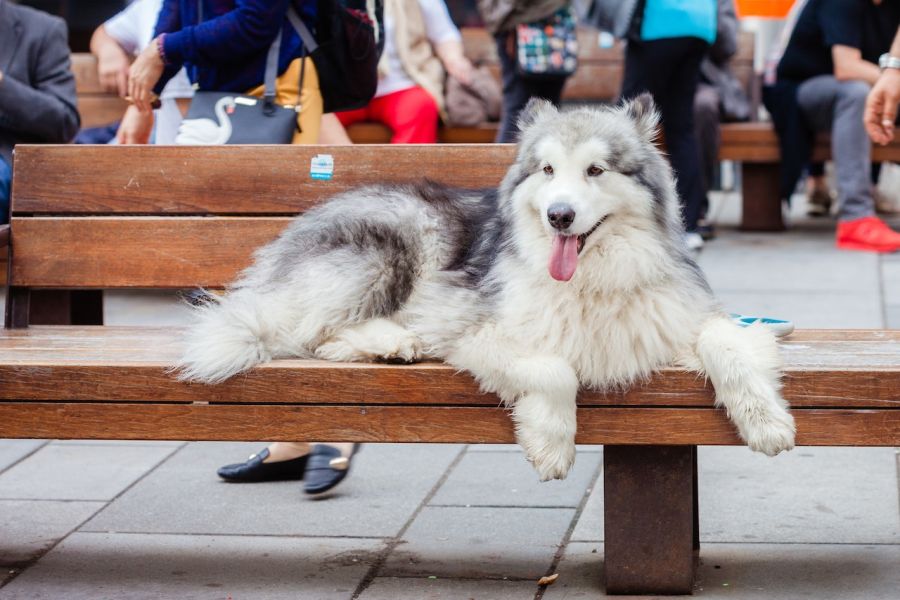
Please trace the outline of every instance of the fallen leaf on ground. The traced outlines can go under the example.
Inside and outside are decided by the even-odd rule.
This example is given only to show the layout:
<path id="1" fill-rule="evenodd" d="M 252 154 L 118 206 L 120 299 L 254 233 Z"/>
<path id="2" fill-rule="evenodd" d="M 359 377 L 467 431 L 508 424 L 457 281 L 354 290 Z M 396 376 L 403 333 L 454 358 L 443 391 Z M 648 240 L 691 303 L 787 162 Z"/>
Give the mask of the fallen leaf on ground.
<path id="1" fill-rule="evenodd" d="M 554 583 L 558 579 L 559 575 L 557 572 L 553 574 L 548 576 L 541 577 L 538 581 L 538 585 L 550 585 Z"/>

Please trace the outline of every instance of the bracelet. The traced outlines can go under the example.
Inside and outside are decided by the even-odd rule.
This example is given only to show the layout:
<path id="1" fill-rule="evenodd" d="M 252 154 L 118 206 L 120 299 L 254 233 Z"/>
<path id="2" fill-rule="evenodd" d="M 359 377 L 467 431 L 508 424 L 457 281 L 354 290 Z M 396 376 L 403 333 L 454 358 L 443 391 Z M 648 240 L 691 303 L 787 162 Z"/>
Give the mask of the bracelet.
<path id="1" fill-rule="evenodd" d="M 169 61 L 167 59 L 164 48 L 164 39 L 166 34 L 164 33 L 158 36 L 155 40 L 159 56 L 162 61 L 164 65 L 169 65 Z"/>

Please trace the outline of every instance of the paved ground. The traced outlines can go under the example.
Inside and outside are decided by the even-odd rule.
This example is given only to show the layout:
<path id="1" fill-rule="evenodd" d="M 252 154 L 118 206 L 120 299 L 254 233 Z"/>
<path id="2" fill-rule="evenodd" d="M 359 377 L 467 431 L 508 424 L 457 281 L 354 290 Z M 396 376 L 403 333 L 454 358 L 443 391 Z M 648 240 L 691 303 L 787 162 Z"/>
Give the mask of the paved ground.
<path id="1" fill-rule="evenodd" d="M 602 448 L 584 447 L 568 480 L 541 485 L 516 446 L 368 445 L 354 460 L 352 475 L 329 499 L 309 500 L 296 484 L 227 485 L 213 474 L 219 464 L 243 459 L 262 444 L 75 442 L 0 441 L 0 600 L 26 598 L 333 599 L 602 599 Z M 894 449 L 801 448 L 772 460 L 743 449 L 705 447 L 700 449 L 701 565 L 696 595 L 711 598 L 897 599 L 900 588 L 900 506 L 898 502 L 898 458 Z M 785 234 L 741 234 L 726 226 L 736 221 L 737 199 L 725 198 L 714 207 L 724 231 L 702 254 L 700 262 L 726 306 L 733 310 L 792 318 L 800 327 L 900 327 L 900 256 L 882 257 L 833 250 L 831 223 L 797 220 L 795 230 Z M 107 322 L 178 322 L 184 317 L 168 298 L 119 294 L 108 298 Z M 557 583 L 542 592 L 535 580 L 548 573 L 560 573 Z"/>

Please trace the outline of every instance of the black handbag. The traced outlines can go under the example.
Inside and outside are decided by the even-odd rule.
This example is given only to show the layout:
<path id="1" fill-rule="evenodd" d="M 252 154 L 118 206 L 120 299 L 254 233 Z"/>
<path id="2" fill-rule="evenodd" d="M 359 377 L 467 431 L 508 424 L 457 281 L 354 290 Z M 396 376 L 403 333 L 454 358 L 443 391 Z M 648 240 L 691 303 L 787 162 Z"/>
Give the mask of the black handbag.
<path id="1" fill-rule="evenodd" d="M 366 0 L 319 0 L 317 7 L 316 31 L 314 36 L 294 12 L 289 12 L 288 17 L 301 39 L 316 67 L 325 113 L 356 109 L 367 105 L 375 94 L 378 82 L 377 68 L 384 45 L 383 12 L 383 0 L 373 0 L 374 14 L 368 13 Z"/>
<path id="2" fill-rule="evenodd" d="M 181 145 L 262 144 L 291 144 L 295 132 L 299 130 L 298 119 L 299 105 L 280 105 L 275 102 L 277 70 L 282 35 L 280 31 L 268 50 L 264 78 L 264 92 L 262 98 L 230 92 L 210 91 L 198 91 L 194 94 L 187 114 L 179 128 L 175 143 Z M 301 59 L 299 90 L 302 94 L 305 65 L 306 48 Z M 288 12 L 290 22 L 296 28 L 295 20 L 303 24 L 291 7 Z M 200 19 L 202 23 L 202 2 L 200 2 Z"/>

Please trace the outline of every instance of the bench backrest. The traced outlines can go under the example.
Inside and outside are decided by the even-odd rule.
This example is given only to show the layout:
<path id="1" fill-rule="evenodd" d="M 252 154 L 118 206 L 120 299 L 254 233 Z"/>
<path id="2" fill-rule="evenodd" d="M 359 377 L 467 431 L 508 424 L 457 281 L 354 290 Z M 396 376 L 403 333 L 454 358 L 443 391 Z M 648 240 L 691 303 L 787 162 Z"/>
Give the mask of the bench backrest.
<path id="1" fill-rule="evenodd" d="M 12 207 L 12 234 L 11 285 L 18 288 L 82 289 L 223 287 L 249 263 L 252 251 L 274 238 L 293 216 L 337 192 L 363 184 L 415 182 L 425 178 L 469 188 L 496 187 L 513 159 L 513 145 L 425 146 L 265 146 L 190 147 L 20 146 L 16 150 Z M 310 160 L 317 154 L 331 154 L 334 160 L 334 177 L 327 181 L 311 179 Z"/>

